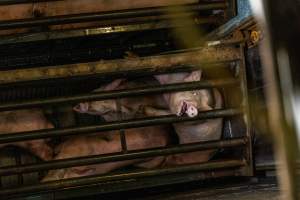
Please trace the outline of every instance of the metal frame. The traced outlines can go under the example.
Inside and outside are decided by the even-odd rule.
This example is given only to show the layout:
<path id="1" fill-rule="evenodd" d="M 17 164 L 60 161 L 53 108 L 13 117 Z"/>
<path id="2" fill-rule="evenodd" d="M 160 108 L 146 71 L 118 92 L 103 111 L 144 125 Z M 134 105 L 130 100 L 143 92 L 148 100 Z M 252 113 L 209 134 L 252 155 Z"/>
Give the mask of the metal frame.
<path id="1" fill-rule="evenodd" d="M 0 2 L 0 6 L 5 5 L 9 5 L 24 4 L 32 3 L 47 2 L 60 1 L 64 1 L 62 0 L 1 0 Z"/>
<path id="2" fill-rule="evenodd" d="M 98 76 L 103 75 L 104 66 L 122 66 L 122 68 L 113 68 L 116 70 L 126 69 L 129 65 L 133 71 L 137 69 L 142 70 L 148 69 L 153 72 L 159 73 L 155 69 L 163 67 L 174 70 L 179 65 L 189 63 L 198 64 L 209 59 L 220 63 L 224 63 L 224 61 L 236 63 L 236 67 L 239 68 L 239 76 L 234 79 L 228 79 L 175 84 L 147 87 L 127 90 L 103 92 L 93 94 L 81 95 L 49 99 L 43 99 L 21 102 L 14 102 L 0 106 L 0 110 L 6 110 L 26 108 L 67 102 L 72 103 L 84 100 L 99 100 L 126 97 L 133 97 L 139 95 L 177 91 L 190 90 L 219 87 L 221 88 L 232 87 L 239 88 L 243 99 L 242 104 L 235 108 L 230 108 L 201 112 L 196 118 L 178 117 L 172 115 L 131 120 L 124 120 L 102 124 L 94 126 L 35 131 L 23 133 L 5 134 L 0 134 L 0 143 L 4 143 L 35 139 L 51 137 L 92 133 L 110 130 L 120 130 L 129 128 L 198 120 L 223 117 L 243 116 L 246 122 L 247 130 L 245 137 L 228 140 L 190 144 L 164 148 L 160 148 L 142 151 L 128 151 L 125 147 L 121 153 L 94 156 L 45 162 L 40 164 L 0 168 L 0 175 L 18 174 L 40 170 L 63 168 L 75 166 L 125 160 L 130 159 L 195 151 L 207 149 L 240 147 L 244 149 L 244 154 L 243 158 L 224 161 L 216 161 L 200 164 L 181 166 L 169 168 L 156 169 L 105 175 L 85 177 L 44 183 L 40 184 L 10 189 L 4 189 L 0 190 L 0 195 L 4 196 L 16 197 L 34 195 L 41 193 L 55 199 L 51 194 L 70 191 L 79 188 L 88 191 L 98 185 L 107 182 L 144 179 L 160 175 L 160 176 L 181 173 L 187 173 L 203 171 L 197 179 L 230 175 L 243 176 L 253 176 L 252 158 L 250 122 L 248 116 L 247 88 L 246 85 L 245 66 L 243 54 L 243 45 L 241 44 L 236 47 L 238 43 L 226 43 L 215 46 L 203 48 L 195 52 L 188 52 L 129 60 L 110 61 L 95 63 L 99 67 L 98 72 Z M 15 79 L 15 71 L 8 72 L 8 82 L 2 81 L 3 84 L 8 84 L 30 82 L 30 75 L 21 79 Z M 47 72 L 44 75 L 39 77 L 40 81 L 51 78 L 57 78 L 57 76 L 49 78 Z M 67 69 L 60 77 L 69 77 Z M 109 190 L 93 190 L 97 193 L 107 192 Z M 75 76 L 88 75 L 79 71 Z M 174 58 L 186 58 L 179 62 Z M 91 66 L 92 62 L 82 66 Z M 233 50 L 231 51 L 224 51 L 225 48 Z M 37 72 L 43 69 L 36 68 Z M 152 63 L 158 63 L 157 67 Z M 152 62 L 154 61 L 164 61 L 162 62 Z M 36 77 L 31 77 L 36 81 Z M 166 63 L 170 63 L 169 67 Z"/>
<path id="3" fill-rule="evenodd" d="M 0 30 L 12 29 L 26 27 L 44 27 L 49 25 L 53 25 L 97 21 L 96 27 L 88 27 L 72 30 L 51 31 L 35 33 L 34 32 L 28 33 L 17 34 L 13 36 L 5 36 L 1 37 L 0 44 L 5 44 L 9 43 L 35 41 L 40 40 L 65 38 L 92 35 L 98 35 L 110 33 L 127 32 L 135 30 L 164 29 L 172 28 L 179 26 L 169 22 L 171 18 L 176 18 L 180 19 L 189 17 L 190 15 L 189 24 L 192 20 L 195 25 L 214 24 L 219 21 L 218 17 L 209 16 L 209 17 L 198 16 L 199 11 L 212 10 L 217 9 L 227 10 L 231 17 L 234 12 L 229 10 L 234 9 L 234 0 L 227 0 L 231 2 L 221 2 L 203 3 L 188 5 L 173 6 L 150 8 L 124 10 L 122 11 L 92 13 L 47 17 L 35 18 L 31 19 L 17 20 L 0 21 Z M 0 5 L 12 4 L 26 2 L 39 2 L 39 0 L 4 0 Z M 60 1 L 58 0 L 40 0 L 41 2 L 52 1 Z M 189 12 L 182 13 L 182 7 Z"/>
<path id="4" fill-rule="evenodd" d="M 180 16 L 180 13 L 186 15 L 189 13 L 182 13 L 180 8 L 183 7 L 187 10 L 192 13 L 196 11 L 218 9 L 222 9 L 226 8 L 226 3 L 212 3 L 210 4 L 205 4 L 201 5 L 201 4 L 192 5 L 176 6 L 172 6 L 165 8 L 161 8 L 159 7 L 155 8 L 133 9 L 127 11 L 109 12 L 92 13 L 78 14 L 59 16 L 47 17 L 33 19 L 13 20 L 4 21 L 0 21 L 0 29 L 11 29 L 28 27 L 41 26 L 58 25 L 65 24 L 86 22 L 119 19 L 125 19 L 146 16 L 154 16 L 152 15 L 158 16 L 162 15 L 171 14 L 169 17 L 173 15 L 176 17 Z"/>

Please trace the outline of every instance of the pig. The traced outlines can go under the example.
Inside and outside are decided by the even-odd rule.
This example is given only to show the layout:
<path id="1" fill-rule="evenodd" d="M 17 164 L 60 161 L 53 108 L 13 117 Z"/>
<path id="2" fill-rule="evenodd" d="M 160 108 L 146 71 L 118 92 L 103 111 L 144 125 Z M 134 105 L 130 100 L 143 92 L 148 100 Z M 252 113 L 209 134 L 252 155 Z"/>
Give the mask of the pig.
<path id="1" fill-rule="evenodd" d="M 136 118 L 143 117 L 144 113 L 143 109 L 145 106 L 149 106 L 159 108 L 167 108 L 167 105 L 161 95 L 152 95 L 148 96 L 140 96 L 132 98 L 123 98 L 119 100 L 113 99 L 80 103 L 74 107 L 75 112 L 84 113 L 95 115 L 101 115 L 107 122 L 119 120 L 120 116 L 118 109 L 117 103 L 121 104 L 120 105 L 120 110 L 122 114 L 122 118 L 123 120 Z M 150 81 L 152 85 L 155 80 L 147 80 L 146 82 L 136 81 L 127 81 L 123 79 L 117 79 L 112 82 L 96 90 L 97 91 L 105 91 L 118 90 L 132 88 L 143 85 L 147 84 Z"/>
<path id="2" fill-rule="evenodd" d="M 163 94 L 163 99 L 165 102 L 159 104 L 155 103 L 151 105 L 143 102 L 145 99 L 139 99 L 139 104 L 144 104 L 142 112 L 144 116 L 158 116 L 171 114 L 175 114 L 179 116 L 186 114 L 190 117 L 194 117 L 197 116 L 199 111 L 205 111 L 222 108 L 223 104 L 222 97 L 219 91 L 215 89 L 211 90 L 206 90 L 188 91 Z M 179 144 L 184 144 L 207 141 L 220 139 L 222 133 L 223 119 L 211 119 L 209 120 L 202 120 L 194 122 L 179 123 L 173 124 L 174 127 L 179 139 Z M 194 163 L 204 162 L 208 161 L 215 151 L 214 149 L 210 151 L 204 151 L 168 156 L 166 165 L 174 165 Z M 114 99 L 106 103 L 103 103 L 103 101 L 80 104 L 74 108 L 76 111 L 102 115 L 107 120 L 113 120 L 105 115 L 109 113 L 116 112 L 116 103 Z M 201 81 L 202 70 L 198 70 L 190 73 L 182 73 L 159 75 L 154 77 L 162 84 L 166 84 L 182 82 Z M 122 110 L 129 118 L 134 118 L 134 114 L 130 113 L 135 109 L 131 109 L 132 105 L 125 100 L 119 104 L 121 104 Z M 120 80 L 116 80 L 109 84 L 106 90 L 115 89 L 116 85 L 122 84 Z M 115 120 L 118 120 L 117 116 L 113 116 Z M 126 86 L 122 86 L 123 89 L 127 87 Z M 161 98 L 158 102 L 162 102 Z"/>
<path id="3" fill-rule="evenodd" d="M 0 113 L 0 133 L 5 134 L 22 132 L 39 130 L 44 129 L 49 129 L 54 128 L 52 124 L 46 119 L 43 113 L 40 109 L 30 109 L 26 110 L 6 111 Z M 45 139 L 36 139 L 38 140 L 33 140 L 10 143 L 0 144 L 0 148 L 10 145 L 13 146 L 17 146 L 28 150 L 43 160 L 51 160 L 53 155 L 53 151 L 51 147 L 47 143 Z"/>
<path id="4" fill-rule="evenodd" d="M 212 89 L 212 91 L 201 89 L 203 90 L 192 91 L 176 92 L 163 95 L 169 106 L 169 110 L 163 110 L 150 107 L 145 107 L 144 111 L 147 116 L 157 116 L 173 114 L 180 116 L 186 114 L 190 117 L 196 117 L 199 111 L 208 111 L 214 109 L 221 109 L 223 106 L 223 100 L 220 92 L 216 89 Z M 191 122 L 177 123 L 173 124 L 175 130 L 179 138 L 179 144 L 185 144 L 216 140 L 220 139 L 222 134 L 223 122 L 222 117 L 217 119 L 210 119 Z M 166 165 L 176 165 L 196 163 L 205 162 L 209 160 L 216 151 L 214 150 L 206 150 L 208 151 L 203 151 L 180 154 L 169 156 L 166 162 Z M 200 81 L 202 72 L 200 70 L 189 73 L 180 73 L 161 75 L 157 75 L 156 77 L 161 84 L 165 84 L 183 82 Z"/>
<path id="5" fill-rule="evenodd" d="M 198 115 L 198 110 L 201 111 L 209 110 L 210 109 L 209 105 L 211 100 L 208 90 L 199 90 L 195 91 L 189 91 L 169 93 L 164 94 L 164 98 L 168 105 L 171 113 L 181 116 L 186 113 L 189 117 L 194 117 Z M 187 73 L 176 73 L 172 74 L 156 75 L 155 77 L 162 85 L 175 83 L 186 82 L 200 81 L 202 73 L 199 69 L 198 71 L 194 71 L 190 73 L 186 72 Z"/>
<path id="6" fill-rule="evenodd" d="M 223 121 L 222 117 L 217 119 L 198 120 L 191 122 L 177 123 L 173 124 L 174 129 L 178 136 L 180 144 L 188 144 L 192 143 L 209 141 L 218 140 L 221 138 L 223 125 Z M 207 162 L 214 154 L 217 150 L 208 150 L 206 151 L 201 151 L 181 154 L 171 155 L 167 157 L 166 164 L 168 166 L 173 166 L 177 165 L 198 163 Z M 159 116 L 172 114 L 172 112 L 168 110 L 161 110 L 154 108 L 150 107 L 146 107 L 145 110 L 146 115 L 151 116 Z M 222 108 L 222 98 L 220 93 L 215 89 L 213 92 L 215 96 L 216 102 L 214 107 L 209 107 L 211 108 L 207 110 L 218 109 Z"/>
<path id="7" fill-rule="evenodd" d="M 79 157 L 86 156 L 107 154 L 121 152 L 122 148 L 118 131 L 112 131 L 103 134 L 111 134 L 112 136 L 111 140 L 106 140 L 98 135 L 80 136 L 71 138 L 57 147 L 56 151 L 58 152 L 54 159 L 55 160 Z M 165 157 L 159 156 L 160 157 L 138 159 L 113 162 L 84 166 L 53 170 L 49 171 L 48 175 L 42 180 L 43 182 L 64 179 L 100 174 L 104 174 L 123 167 L 131 165 L 135 165 L 139 167 L 148 168 L 153 168 L 159 166 L 164 163 Z M 168 129 L 163 126 L 153 126 L 155 127 L 127 129 L 125 135 L 128 150 L 137 150 L 154 148 L 166 146 L 169 142 L 169 136 Z"/>

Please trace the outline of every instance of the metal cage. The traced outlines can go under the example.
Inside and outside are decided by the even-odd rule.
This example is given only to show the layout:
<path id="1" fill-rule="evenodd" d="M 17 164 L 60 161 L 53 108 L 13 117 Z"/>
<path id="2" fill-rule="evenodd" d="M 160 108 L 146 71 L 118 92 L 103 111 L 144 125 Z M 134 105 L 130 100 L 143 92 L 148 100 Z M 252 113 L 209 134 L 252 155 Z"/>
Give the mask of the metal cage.
<path id="1" fill-rule="evenodd" d="M 126 143 L 123 136 L 122 143 L 123 151 L 119 153 L 84 157 L 11 166 L 0 167 L 0 177 L 45 171 L 52 169 L 56 169 L 134 159 L 190 152 L 211 149 L 234 149 L 241 153 L 236 156 L 224 158 L 217 158 L 205 163 L 147 170 L 131 170 L 124 172 L 116 172 L 108 174 L 55 181 L 9 188 L 0 188 L 0 197 L 14 198 L 33 197 L 47 199 L 63 199 L 88 195 L 179 183 L 226 176 L 253 176 L 253 170 L 251 121 L 249 115 L 244 48 L 244 41 L 222 40 L 205 44 L 201 47 L 189 50 L 170 52 L 164 55 L 148 56 L 140 58 L 108 60 L 75 64 L 69 64 L 58 66 L 39 67 L 1 71 L 0 80 L 0 88 L 4 90 L 8 88 L 21 88 L 33 84 L 60 82 L 65 80 L 94 79 L 103 79 L 103 77 L 137 77 L 168 73 L 189 71 L 200 68 L 207 74 L 210 70 L 226 71 L 223 77 L 213 75 L 210 79 L 203 81 L 155 86 L 113 91 L 65 95 L 55 97 L 41 98 L 4 102 L 0 103 L 0 111 L 4 111 L 64 104 L 71 104 L 86 101 L 127 98 L 132 98 L 143 95 L 167 93 L 178 91 L 186 91 L 200 89 L 217 88 L 222 92 L 225 102 L 225 108 L 211 111 L 201 112 L 196 118 L 178 117 L 174 115 L 110 122 L 95 125 L 60 128 L 10 134 L 0 134 L 0 144 L 29 140 L 94 133 L 100 134 L 104 131 L 117 130 L 207 119 L 218 118 L 225 118 L 225 124 L 239 121 L 244 128 L 232 130 L 234 136 L 217 141 L 171 146 L 146 150 L 130 151 L 126 150 Z M 44 25 L 48 25 L 96 20 L 103 20 L 122 17 L 134 18 L 152 13 L 159 17 L 162 8 L 152 8 L 139 10 L 110 13 L 64 16 L 31 20 L 8 21 L 0 22 L 0 29 L 5 29 Z M 43 38 L 49 36 L 51 39 L 65 37 L 66 33 L 60 32 L 58 33 L 34 33 L 28 36 L 10 36 L 0 41 L 1 44 L 10 43 L 26 42 Z M 233 0 L 230 4 L 211 3 L 207 5 L 191 5 L 197 9 L 223 9 L 229 5 L 234 6 Z M 72 30 L 67 32 L 68 37 L 81 36 L 77 34 L 84 32 Z M 19 1 L 4 1 L 8 4 Z M 100 29 L 95 29 L 95 33 L 100 34 Z M 227 15 L 233 15 L 232 9 Z M 125 134 L 121 130 L 120 135 Z M 153 29 L 153 25 L 148 27 Z"/>

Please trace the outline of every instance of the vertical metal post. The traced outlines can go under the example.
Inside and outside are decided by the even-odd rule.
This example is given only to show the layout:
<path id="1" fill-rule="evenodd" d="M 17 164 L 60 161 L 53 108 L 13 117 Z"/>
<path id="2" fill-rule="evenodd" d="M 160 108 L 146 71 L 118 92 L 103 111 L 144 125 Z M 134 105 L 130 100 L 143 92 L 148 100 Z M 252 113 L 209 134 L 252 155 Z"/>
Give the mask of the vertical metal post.
<path id="1" fill-rule="evenodd" d="M 240 52 L 241 58 L 238 62 L 239 64 L 239 72 L 240 70 L 239 77 L 242 95 L 242 105 L 244 115 L 243 116 L 244 120 L 246 124 L 246 135 L 248 139 L 247 145 L 245 149 L 245 156 L 247 163 L 243 172 L 243 175 L 248 176 L 253 176 L 253 166 L 252 145 L 252 132 L 251 128 L 252 126 L 249 109 L 248 89 L 247 88 L 246 67 L 244 51 L 245 45 L 244 43 L 240 44 Z"/>
<path id="2" fill-rule="evenodd" d="M 227 6 L 228 4 L 226 11 L 226 19 L 229 20 L 237 15 L 237 4 L 236 0 L 227 0 Z"/>
<path id="3" fill-rule="evenodd" d="M 127 144 L 126 140 L 125 129 L 121 129 L 119 130 L 121 145 L 123 154 L 124 153 L 128 152 L 127 151 Z M 121 99 L 116 99 L 116 104 L 118 115 L 119 120 L 123 120 L 123 116 L 121 104 Z"/>

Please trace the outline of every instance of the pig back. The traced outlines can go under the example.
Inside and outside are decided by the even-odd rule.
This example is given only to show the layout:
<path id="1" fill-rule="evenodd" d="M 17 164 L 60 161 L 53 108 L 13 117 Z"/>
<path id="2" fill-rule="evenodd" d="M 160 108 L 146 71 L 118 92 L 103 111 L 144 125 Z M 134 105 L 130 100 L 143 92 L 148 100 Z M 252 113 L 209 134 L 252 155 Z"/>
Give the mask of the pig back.
<path id="1" fill-rule="evenodd" d="M 42 111 L 38 109 L 32 109 L 30 110 L 26 110 L 8 111 L 0 113 L 0 134 L 5 134 L 23 132 L 45 129 L 53 128 L 53 126 L 45 117 Z M 53 152 L 44 139 L 38 139 L 34 140 L 18 142 L 5 144 L 1 144 L 0 147 L 9 146 L 9 145 L 22 147 L 23 149 L 27 149 L 42 159 L 47 160 L 51 160 Z"/>

